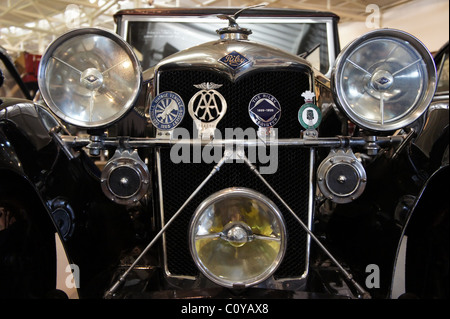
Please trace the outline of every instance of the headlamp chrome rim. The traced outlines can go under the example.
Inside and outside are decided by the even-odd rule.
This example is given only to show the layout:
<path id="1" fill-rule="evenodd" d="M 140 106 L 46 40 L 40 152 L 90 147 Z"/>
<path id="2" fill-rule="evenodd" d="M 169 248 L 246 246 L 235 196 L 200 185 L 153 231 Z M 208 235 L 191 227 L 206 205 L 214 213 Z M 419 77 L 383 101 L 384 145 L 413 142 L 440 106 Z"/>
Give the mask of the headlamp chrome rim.
<path id="1" fill-rule="evenodd" d="M 38 72 L 38 84 L 43 99 L 52 112 L 66 123 L 82 128 L 90 129 L 103 128 L 111 125 L 125 115 L 133 106 L 137 100 L 142 82 L 142 72 L 139 60 L 130 45 L 118 35 L 102 28 L 94 28 L 90 27 L 71 30 L 60 36 L 48 46 L 41 59 Z M 59 63 L 75 73 L 79 74 L 79 81 L 72 81 L 72 87 L 67 86 L 67 79 L 58 74 L 62 86 L 57 93 L 51 91 L 52 86 L 49 79 L 55 75 L 50 62 L 59 58 L 53 56 L 61 46 L 80 41 L 84 37 L 96 37 L 92 42 L 101 39 L 110 43 L 109 49 L 114 52 L 96 52 L 96 58 L 100 60 L 107 57 L 111 60 L 111 56 L 126 57 L 126 60 L 121 60 L 117 65 L 123 64 L 123 68 L 128 68 L 126 85 L 117 85 L 107 97 L 103 98 L 103 103 L 97 103 L 104 108 L 108 100 L 115 103 L 114 112 L 109 112 L 105 116 L 99 115 L 97 119 L 84 118 L 79 115 L 81 107 L 74 102 L 70 105 L 63 105 L 54 95 L 67 93 L 63 101 L 69 101 L 75 95 L 76 87 L 83 91 L 84 96 L 88 92 L 92 92 L 92 100 L 98 91 L 111 89 L 111 83 L 115 82 L 117 77 L 109 82 L 105 73 L 114 68 L 110 66 L 103 69 L 89 66 L 89 63 L 97 59 L 92 59 L 86 62 L 86 66 L 78 68 L 64 61 L 64 59 L 59 59 Z M 65 50 L 64 55 L 68 55 L 70 50 Z M 95 61 L 100 64 L 104 61 Z"/>
<path id="2" fill-rule="evenodd" d="M 238 187 L 231 187 L 217 192 L 208 197 L 199 205 L 191 219 L 189 231 L 189 246 L 194 262 L 200 271 L 209 279 L 216 284 L 229 288 L 243 288 L 255 285 L 262 282 L 270 277 L 277 269 L 283 259 L 286 249 L 287 234 L 283 216 L 279 209 L 272 201 L 262 194 L 251 189 Z M 200 258 L 196 248 L 196 235 L 195 228 L 203 214 L 209 207 L 222 201 L 243 197 L 260 202 L 267 207 L 276 219 L 280 229 L 279 238 L 265 238 L 261 240 L 271 241 L 271 240 L 279 242 L 279 251 L 271 265 L 257 276 L 243 280 L 233 281 L 212 272 Z M 233 229 L 233 234 L 228 236 L 236 240 L 230 245 L 239 249 L 242 245 L 246 245 L 248 239 L 241 239 L 253 231 L 247 224 L 239 222 L 231 222 L 223 227 L 225 231 Z M 226 239 L 227 235 L 223 233 L 211 234 L 210 238 L 215 238 L 223 240 L 230 240 L 230 238 Z M 258 234 L 253 233 L 254 238 L 260 238 Z"/>
<path id="3" fill-rule="evenodd" d="M 379 29 L 370 32 L 353 41 L 343 49 L 337 58 L 333 70 L 331 78 L 336 104 L 351 121 L 364 129 L 383 132 L 393 131 L 407 126 L 415 121 L 424 114 L 432 100 L 436 87 L 436 69 L 432 55 L 423 43 L 410 34 L 400 30 L 392 29 Z M 409 50 L 421 58 L 416 61 L 420 66 L 419 74 L 422 71 L 419 93 L 411 105 L 406 105 L 405 111 L 385 121 L 384 116 L 381 110 L 381 120 L 375 120 L 362 116 L 353 105 L 350 104 L 344 91 L 349 79 L 344 77 L 345 65 L 353 62 L 348 59 L 366 46 L 377 41 L 381 41 L 385 43 L 390 41 L 405 50 Z M 387 70 L 381 69 L 375 69 L 373 73 L 361 68 L 361 73 L 366 72 L 365 79 L 358 82 L 367 82 L 363 89 L 365 94 L 379 100 L 386 99 L 391 92 L 388 90 L 394 90 L 393 83 L 394 75 L 398 74 L 400 70 L 395 70 L 392 73 Z M 353 67 L 357 68 L 361 67 L 355 63 Z M 373 64 L 383 62 L 374 60 Z M 379 105 L 384 104 L 380 100 Z"/>

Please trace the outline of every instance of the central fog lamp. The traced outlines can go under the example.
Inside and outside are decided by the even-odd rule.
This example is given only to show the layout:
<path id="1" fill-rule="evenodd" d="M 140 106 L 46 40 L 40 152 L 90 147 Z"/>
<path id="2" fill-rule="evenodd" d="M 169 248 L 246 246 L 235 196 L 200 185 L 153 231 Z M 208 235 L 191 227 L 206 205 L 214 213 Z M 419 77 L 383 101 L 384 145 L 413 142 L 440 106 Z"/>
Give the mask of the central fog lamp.
<path id="1" fill-rule="evenodd" d="M 273 274 L 279 265 L 284 255 L 286 247 L 286 232 L 283 217 L 275 204 L 263 195 L 255 191 L 244 188 L 229 188 L 220 191 L 210 196 L 200 204 L 192 218 L 190 228 L 190 248 L 193 259 L 200 270 L 207 278 L 219 285 L 230 288 L 244 288 L 256 284 L 265 280 Z"/>

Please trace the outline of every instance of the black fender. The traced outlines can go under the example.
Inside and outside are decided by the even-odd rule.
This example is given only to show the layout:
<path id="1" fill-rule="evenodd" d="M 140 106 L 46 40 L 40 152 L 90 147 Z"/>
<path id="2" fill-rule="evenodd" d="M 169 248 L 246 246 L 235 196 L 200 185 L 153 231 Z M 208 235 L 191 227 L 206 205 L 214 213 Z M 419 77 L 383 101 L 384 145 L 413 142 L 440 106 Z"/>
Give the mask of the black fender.
<path id="1" fill-rule="evenodd" d="M 12 170 L 6 170 L 4 168 L 0 170 L 0 280 L 0 298 L 43 298 L 50 297 L 56 290 L 56 263 L 55 236 L 57 229 L 53 223 L 47 210 L 30 182 L 23 176 Z"/>
<path id="2" fill-rule="evenodd" d="M 449 295 L 449 205 L 448 197 L 449 191 L 449 168 L 448 163 L 434 172 L 426 182 L 416 199 L 412 209 L 407 219 L 398 245 L 395 270 L 392 282 L 392 298 L 448 299 Z"/>
<path id="3" fill-rule="evenodd" d="M 14 99 L 1 100 L 0 107 L 0 130 L 1 148 L 0 167 L 13 170 L 20 174 L 31 177 L 32 183 L 37 178 L 41 169 L 48 166 L 56 156 L 57 152 L 56 148 L 51 145 L 52 139 L 48 133 L 51 127 L 57 126 L 58 122 L 52 116 L 45 108 L 28 100 Z M 37 157 L 38 153 L 46 156 L 40 158 Z"/>
<path id="4" fill-rule="evenodd" d="M 442 165 L 448 164 L 449 129 L 448 95 L 446 100 L 437 98 L 433 101 L 428 110 L 427 119 L 424 129 L 418 136 L 411 146 L 412 148 L 412 159 L 416 168 L 426 172 L 429 176 Z"/>
<path id="5" fill-rule="evenodd" d="M 57 259 L 64 259 L 64 263 L 69 263 L 61 239 L 61 234 L 44 199 L 37 188 L 40 183 L 39 178 L 40 162 L 49 160 L 55 162 L 56 150 L 45 151 L 46 155 L 37 161 L 36 153 L 50 146 L 51 139 L 42 123 L 51 120 L 51 115 L 39 112 L 40 107 L 27 100 L 15 99 L 6 99 L 1 101 L 0 110 L 0 281 L 0 296 L 8 298 L 41 298 L 65 296 L 58 289 L 58 274 L 57 265 L 62 263 Z M 75 286 L 75 291 L 72 295 L 77 295 Z"/>
<path id="6" fill-rule="evenodd" d="M 14 199 L 15 206 L 8 202 L 8 208 L 26 222 L 24 228 L 19 229 L 14 238 L 25 239 L 29 247 L 23 256 L 42 258 L 43 276 L 38 290 L 25 288 L 36 281 L 22 273 L 10 273 L 16 267 L 0 270 L 5 276 L 18 281 L 11 281 L 4 285 L 0 285 L 0 291 L 8 296 L 27 297 L 44 297 L 54 294 L 56 287 L 56 265 L 55 246 L 60 238 L 63 249 L 62 255 L 74 269 L 79 269 L 79 277 L 78 292 L 80 297 L 101 297 L 105 288 L 110 282 L 109 274 L 114 271 L 113 267 L 119 262 L 120 253 L 131 245 L 135 236 L 126 208 L 111 202 L 104 195 L 101 189 L 98 169 L 84 151 L 77 150 L 79 156 L 69 159 L 47 132 L 58 123 L 45 108 L 29 101 L 12 101 L 0 104 L 0 188 L 3 192 L 0 199 Z M 13 246 L 10 242 L 0 242 L 0 258 L 18 254 L 19 248 Z M 8 233 L 0 230 L 0 236 Z M 2 254 L 1 249 L 9 250 Z M 11 291 L 15 286 L 17 291 Z"/>

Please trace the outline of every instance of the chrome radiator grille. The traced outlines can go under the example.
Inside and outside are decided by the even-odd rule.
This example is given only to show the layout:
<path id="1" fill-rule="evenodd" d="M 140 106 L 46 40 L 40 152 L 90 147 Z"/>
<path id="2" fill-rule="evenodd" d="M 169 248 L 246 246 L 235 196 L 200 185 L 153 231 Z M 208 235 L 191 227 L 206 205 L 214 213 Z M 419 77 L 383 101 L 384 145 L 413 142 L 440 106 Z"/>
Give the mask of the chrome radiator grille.
<path id="1" fill-rule="evenodd" d="M 226 98 L 228 106 L 227 112 L 217 127 L 224 137 L 225 128 L 256 128 L 248 113 L 248 104 L 252 97 L 259 93 L 268 93 L 274 95 L 280 103 L 282 110 L 281 118 L 277 125 L 279 138 L 299 137 L 301 129 L 297 119 L 298 108 L 304 103 L 301 93 L 311 89 L 310 75 L 305 70 L 278 70 L 254 72 L 240 79 L 235 83 L 217 73 L 209 71 L 172 70 L 159 73 L 159 92 L 173 91 L 179 94 L 187 105 L 190 98 L 199 90 L 193 85 L 205 82 L 224 84 L 218 91 Z M 226 163 L 214 177 L 207 183 L 166 231 L 164 243 L 167 270 L 173 276 L 196 276 L 198 271 L 191 258 L 188 246 L 188 231 L 190 219 L 195 210 L 203 200 L 215 192 L 232 186 L 251 188 L 266 195 L 279 207 L 283 214 L 287 226 L 288 242 L 285 258 L 275 274 L 275 278 L 293 278 L 302 276 L 307 268 L 308 246 L 307 235 L 295 219 L 250 169 L 243 163 Z M 308 213 L 310 153 L 308 149 L 288 148 L 280 148 L 278 150 L 278 168 L 276 173 L 263 175 L 270 184 L 306 224 L 308 224 Z M 170 160 L 170 149 L 160 149 L 161 164 L 159 171 L 162 185 L 158 185 L 163 197 L 163 212 L 164 224 L 170 219 L 198 186 L 207 176 L 215 164 L 195 163 L 183 163 L 175 164 Z M 192 119 L 187 113 L 180 125 L 188 130 L 193 138 Z"/>

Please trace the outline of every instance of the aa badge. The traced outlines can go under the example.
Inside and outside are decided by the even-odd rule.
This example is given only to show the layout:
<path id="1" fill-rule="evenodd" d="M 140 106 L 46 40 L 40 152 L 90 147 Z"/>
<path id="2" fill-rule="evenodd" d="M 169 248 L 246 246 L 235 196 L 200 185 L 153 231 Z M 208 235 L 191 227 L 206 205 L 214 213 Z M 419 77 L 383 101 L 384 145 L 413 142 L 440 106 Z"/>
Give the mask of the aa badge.
<path id="1" fill-rule="evenodd" d="M 188 110 L 196 125 L 199 133 L 199 137 L 209 138 L 214 135 L 214 131 L 219 121 L 222 119 L 226 112 L 227 108 L 227 104 L 225 99 L 216 89 L 220 88 L 223 84 L 217 84 L 210 82 L 193 85 L 197 88 L 201 90 L 194 95 L 190 100 L 188 106 Z"/>

